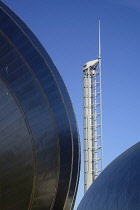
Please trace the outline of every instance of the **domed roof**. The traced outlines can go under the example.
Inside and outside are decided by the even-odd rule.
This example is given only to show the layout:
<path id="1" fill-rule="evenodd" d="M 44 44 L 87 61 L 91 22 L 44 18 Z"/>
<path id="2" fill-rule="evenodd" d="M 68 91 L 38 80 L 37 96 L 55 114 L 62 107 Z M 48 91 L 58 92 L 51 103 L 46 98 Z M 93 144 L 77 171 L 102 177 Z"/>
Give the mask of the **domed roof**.
<path id="1" fill-rule="evenodd" d="M 84 196 L 82 200 L 79 205 L 77 210 L 133 210 L 139 210 L 140 208 L 140 142 L 138 143 L 127 150 L 118 157 L 106 168 L 104 170 L 94 182 Z"/>

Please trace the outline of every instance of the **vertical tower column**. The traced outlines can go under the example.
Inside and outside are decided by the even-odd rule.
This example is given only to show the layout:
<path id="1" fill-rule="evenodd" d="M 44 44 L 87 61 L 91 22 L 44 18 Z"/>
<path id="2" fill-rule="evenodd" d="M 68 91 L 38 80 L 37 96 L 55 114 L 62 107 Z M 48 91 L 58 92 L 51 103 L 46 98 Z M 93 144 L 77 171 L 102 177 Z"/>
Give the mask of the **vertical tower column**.
<path id="1" fill-rule="evenodd" d="M 100 75 L 100 71 L 99 64 L 100 60 L 96 59 L 98 60 L 91 61 L 84 65 L 83 71 L 84 79 L 84 192 L 85 190 L 85 193 L 92 183 L 97 177 L 102 170 L 102 134 L 101 136 L 102 130 L 102 124 L 101 119 L 102 121 L 101 112 L 101 94 Z"/>
<path id="2" fill-rule="evenodd" d="M 89 189 L 89 187 L 92 182 L 92 169 L 93 171 L 92 164 L 92 140 L 91 142 L 92 136 L 92 126 L 91 111 L 91 94 L 92 96 L 91 87 L 91 76 L 90 71 L 88 68 L 84 73 L 84 159 L 85 165 L 84 163 L 85 171 L 85 192 L 88 187 Z"/>

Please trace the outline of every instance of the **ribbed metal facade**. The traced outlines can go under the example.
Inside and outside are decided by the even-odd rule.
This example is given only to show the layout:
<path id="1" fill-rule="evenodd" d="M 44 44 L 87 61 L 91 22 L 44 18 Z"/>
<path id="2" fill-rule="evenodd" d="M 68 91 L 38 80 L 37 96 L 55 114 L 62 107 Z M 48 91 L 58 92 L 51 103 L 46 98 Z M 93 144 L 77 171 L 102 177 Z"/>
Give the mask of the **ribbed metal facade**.
<path id="1" fill-rule="evenodd" d="M 5 210 L 30 210 L 50 209 L 59 210 L 65 209 L 66 210 L 72 209 L 75 199 L 79 177 L 80 158 L 79 143 L 79 137 L 77 129 L 77 125 L 71 101 L 63 81 L 57 69 L 48 54 L 38 40 L 21 19 L 17 17 L 15 13 L 10 10 L 4 3 L 0 1 L 0 92 L 0 181 L 0 209 Z"/>

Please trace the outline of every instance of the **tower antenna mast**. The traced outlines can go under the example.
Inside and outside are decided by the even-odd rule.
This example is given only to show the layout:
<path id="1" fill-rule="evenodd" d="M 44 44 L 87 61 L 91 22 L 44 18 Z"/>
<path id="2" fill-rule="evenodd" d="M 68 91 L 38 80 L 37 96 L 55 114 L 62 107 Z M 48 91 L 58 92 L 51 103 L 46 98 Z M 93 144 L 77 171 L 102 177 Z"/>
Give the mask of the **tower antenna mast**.
<path id="1" fill-rule="evenodd" d="M 100 29 L 100 17 L 99 19 L 99 40 L 98 38 L 99 46 L 99 53 L 98 58 L 101 59 L 101 42 Z"/>
<path id="2" fill-rule="evenodd" d="M 101 50 L 100 29 L 100 18 L 99 20 L 99 52 L 98 59 L 90 61 L 84 65 L 83 69 L 84 85 L 84 191 L 86 192 L 87 190 L 94 181 L 98 176 L 103 169 L 103 162 L 102 141 L 102 103 L 101 82 Z"/>

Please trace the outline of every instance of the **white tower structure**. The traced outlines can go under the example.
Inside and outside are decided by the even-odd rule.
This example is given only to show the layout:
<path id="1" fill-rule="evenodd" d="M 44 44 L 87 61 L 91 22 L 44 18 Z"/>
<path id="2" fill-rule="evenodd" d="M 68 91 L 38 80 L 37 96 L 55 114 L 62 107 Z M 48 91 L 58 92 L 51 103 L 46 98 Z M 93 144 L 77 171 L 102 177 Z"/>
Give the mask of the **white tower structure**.
<path id="1" fill-rule="evenodd" d="M 84 83 L 84 191 L 86 192 L 90 186 L 98 176 L 99 174 L 103 169 L 103 162 L 102 141 L 102 100 L 101 79 L 101 55 L 100 34 L 100 19 L 99 21 L 99 56 L 97 60 L 90 61 L 84 65 L 83 69 Z"/>

